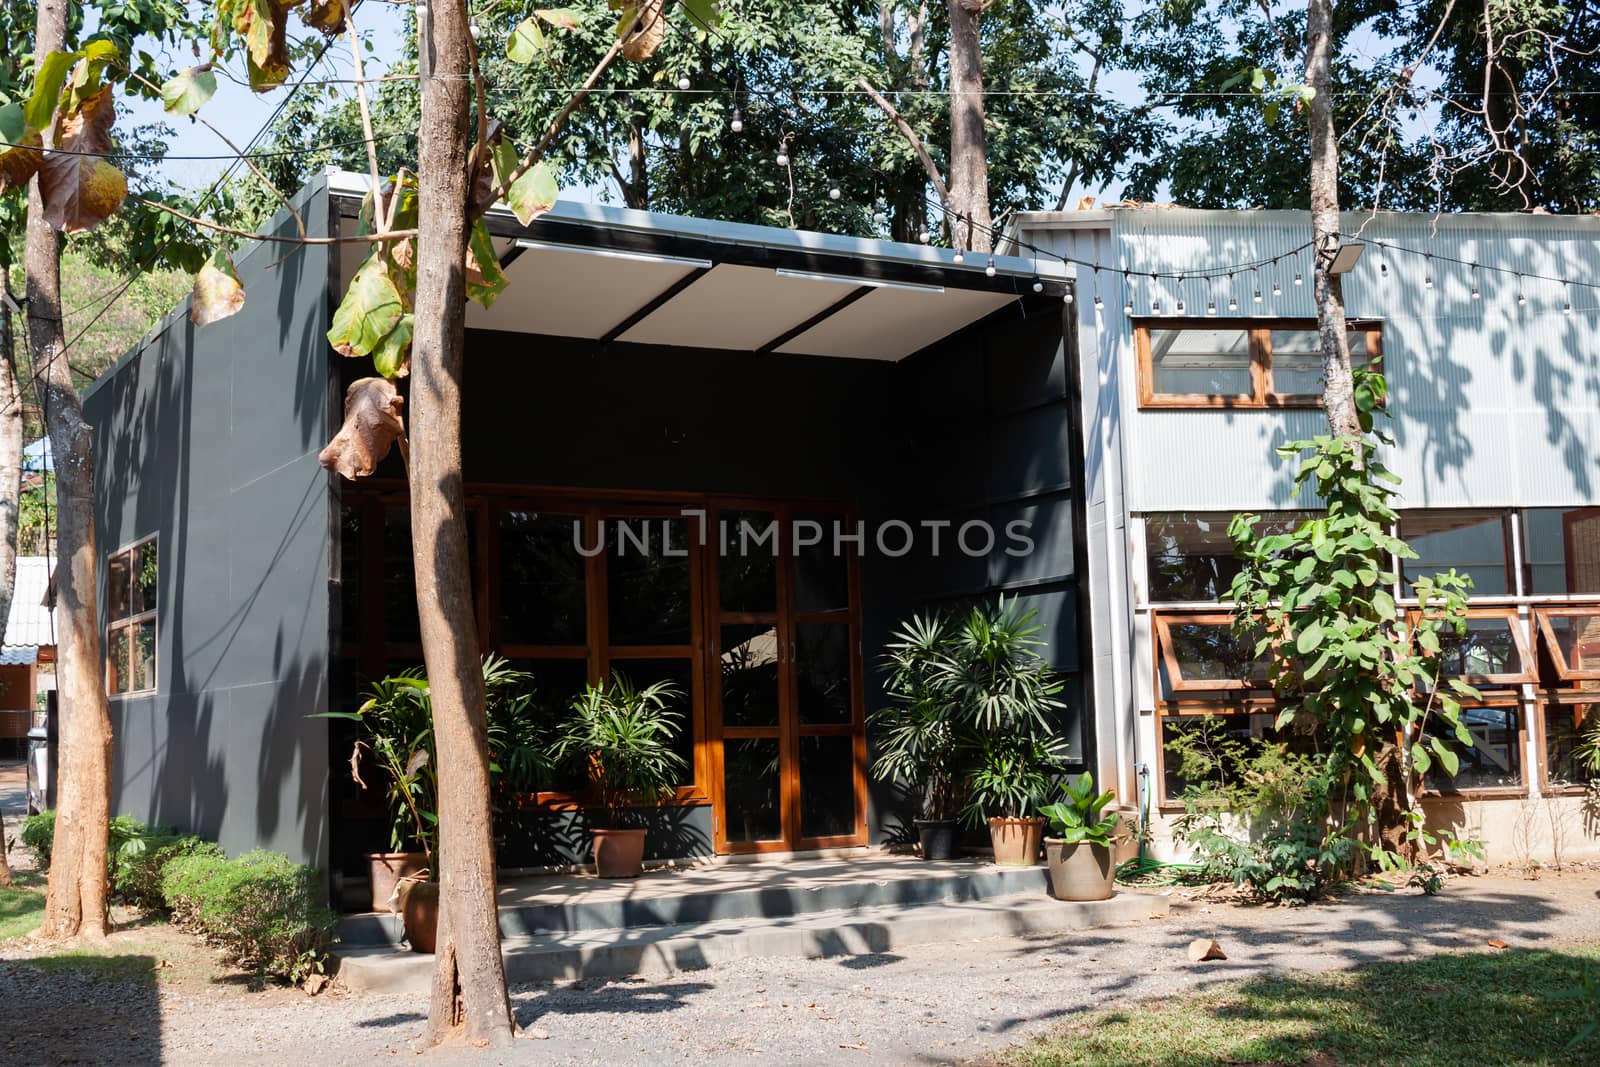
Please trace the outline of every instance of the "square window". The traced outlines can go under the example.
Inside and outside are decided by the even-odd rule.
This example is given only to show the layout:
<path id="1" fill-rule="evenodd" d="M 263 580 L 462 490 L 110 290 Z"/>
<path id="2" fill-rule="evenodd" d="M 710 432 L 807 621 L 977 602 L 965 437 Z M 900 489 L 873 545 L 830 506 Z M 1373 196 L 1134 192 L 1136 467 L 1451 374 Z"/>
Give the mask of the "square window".
<path id="1" fill-rule="evenodd" d="M 1473 595 L 1504 595 L 1512 591 L 1504 514 L 1498 511 L 1450 511 L 1444 512 L 1403 513 L 1400 520 L 1400 535 L 1417 554 L 1417 558 L 1402 561 L 1404 577 L 1408 585 L 1418 578 L 1454 570 L 1471 578 Z"/>
<path id="2" fill-rule="evenodd" d="M 1223 329 L 1150 329 L 1148 338 L 1152 392 L 1158 395 L 1251 398 L 1254 394 L 1251 349 L 1248 330 L 1236 327 Z"/>

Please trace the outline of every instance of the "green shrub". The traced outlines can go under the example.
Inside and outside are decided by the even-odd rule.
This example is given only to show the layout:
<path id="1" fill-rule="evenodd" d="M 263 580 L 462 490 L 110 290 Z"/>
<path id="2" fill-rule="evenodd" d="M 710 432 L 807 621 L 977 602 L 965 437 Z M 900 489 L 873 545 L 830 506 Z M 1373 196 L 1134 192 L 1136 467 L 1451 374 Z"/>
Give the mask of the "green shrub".
<path id="1" fill-rule="evenodd" d="M 52 809 L 28 817 L 22 822 L 21 842 L 34 853 L 41 868 L 49 866 L 52 854 L 55 814 Z"/>
<path id="2" fill-rule="evenodd" d="M 170 830 L 154 829 L 128 839 L 120 846 L 110 874 L 114 893 L 127 903 L 153 910 L 167 908 L 168 904 L 162 890 L 162 876 L 165 868 L 172 860 L 188 856 L 206 856 L 221 858 L 225 855 L 220 846 L 189 834 L 179 834 Z"/>
<path id="3" fill-rule="evenodd" d="M 298 981 L 317 965 L 331 939 L 335 917 L 323 904 L 321 877 L 315 868 L 297 865 L 281 854 L 254 850 L 235 859 L 206 854 L 180 855 L 167 862 L 161 876 L 161 892 L 171 910 L 174 924 L 200 935 L 220 948 L 227 962 Z"/>

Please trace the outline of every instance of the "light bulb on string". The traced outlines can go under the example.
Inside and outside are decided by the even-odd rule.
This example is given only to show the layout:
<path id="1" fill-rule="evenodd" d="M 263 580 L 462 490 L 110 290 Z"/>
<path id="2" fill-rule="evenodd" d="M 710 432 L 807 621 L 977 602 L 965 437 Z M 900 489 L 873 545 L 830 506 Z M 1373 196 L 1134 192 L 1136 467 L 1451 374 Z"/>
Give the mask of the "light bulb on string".
<path id="1" fill-rule="evenodd" d="M 1134 314 L 1133 301 L 1131 287 L 1131 278 L 1129 272 L 1125 270 L 1123 272 L 1125 299 L 1124 310 L 1126 316 L 1130 317 Z"/>
<path id="2" fill-rule="evenodd" d="M 1301 273 L 1297 271 L 1294 276 L 1294 280 L 1293 284 L 1298 287 L 1303 285 L 1303 277 Z"/>
<path id="3" fill-rule="evenodd" d="M 876 203 L 873 218 L 874 225 L 881 228 L 885 225 L 887 219 L 885 202 L 880 198 Z"/>
<path id="4" fill-rule="evenodd" d="M 1209 316 L 1215 316 L 1217 312 L 1216 304 L 1214 299 L 1208 299 L 1206 314 Z"/>
<path id="5" fill-rule="evenodd" d="M 1069 306 L 1075 304 L 1075 297 L 1073 285 L 1068 285 L 1064 291 L 1063 296 L 1063 303 Z"/>
<path id="6" fill-rule="evenodd" d="M 997 268 L 993 256 L 990 256 L 985 267 L 985 275 L 991 278 L 996 276 L 997 272 Z"/>
<path id="7" fill-rule="evenodd" d="M 476 41 L 480 36 L 480 28 L 476 20 L 472 20 L 469 24 L 469 33 L 472 39 Z"/>
<path id="8" fill-rule="evenodd" d="M 1570 283 L 1563 282 L 1564 301 L 1563 304 L 1563 314 L 1570 316 L 1573 312 L 1573 307 L 1570 292 Z"/>
<path id="9" fill-rule="evenodd" d="M 1259 287 L 1254 290 L 1253 298 L 1253 302 L 1258 305 L 1263 304 L 1263 294 Z"/>
<path id="10" fill-rule="evenodd" d="M 691 88 L 692 84 L 691 80 L 687 74 L 681 75 L 677 83 L 679 90 L 687 91 Z"/>
<path id="11" fill-rule="evenodd" d="M 1233 280 L 1233 275 L 1229 274 L 1227 278 L 1228 294 L 1227 306 L 1230 313 L 1237 312 L 1238 308 L 1238 303 L 1232 288 Z"/>
<path id="12" fill-rule="evenodd" d="M 1161 313 L 1161 305 L 1159 299 L 1152 298 L 1150 306 L 1150 314 L 1153 316 L 1159 316 Z"/>
<path id="13" fill-rule="evenodd" d="M 1044 285 L 1041 279 L 1036 274 L 1032 281 L 1032 290 L 1036 293 L 1042 293 L 1044 290 Z"/>
<path id="14" fill-rule="evenodd" d="M 963 265 L 965 261 L 965 256 L 963 250 L 959 247 L 954 251 L 953 262 L 957 265 Z"/>
<path id="15" fill-rule="evenodd" d="M 1522 288 L 1522 277 L 1519 272 L 1516 276 L 1517 280 L 1517 286 L 1516 301 L 1519 306 L 1526 306 L 1526 298 Z"/>
<path id="16" fill-rule="evenodd" d="M 1380 277 L 1387 282 L 1389 271 L 1386 261 L 1380 261 L 1379 268 Z"/>
<path id="17" fill-rule="evenodd" d="M 1473 301 L 1481 299 L 1480 290 L 1477 281 L 1477 264 L 1473 263 L 1471 268 L 1472 272 L 1471 279 L 1470 297 Z"/>
<path id="18" fill-rule="evenodd" d="M 1186 307 L 1184 299 L 1180 296 L 1176 301 L 1175 306 L 1175 310 L 1176 314 L 1181 316 L 1185 313 Z"/>
<path id="19" fill-rule="evenodd" d="M 736 133 L 742 132 L 744 126 L 739 108 L 736 106 L 733 110 L 729 126 L 731 132 Z"/>
<path id="20" fill-rule="evenodd" d="M 929 231 L 925 229 L 921 229 L 918 234 L 918 241 L 923 244 L 928 244 L 931 238 Z"/>
<path id="21" fill-rule="evenodd" d="M 828 193 L 830 200 L 837 201 L 841 199 L 842 195 L 842 189 L 835 183 L 830 186 Z"/>
<path id="22" fill-rule="evenodd" d="M 788 167 L 790 163 L 790 158 L 785 145 L 785 146 L 780 146 L 775 161 L 778 167 Z"/>

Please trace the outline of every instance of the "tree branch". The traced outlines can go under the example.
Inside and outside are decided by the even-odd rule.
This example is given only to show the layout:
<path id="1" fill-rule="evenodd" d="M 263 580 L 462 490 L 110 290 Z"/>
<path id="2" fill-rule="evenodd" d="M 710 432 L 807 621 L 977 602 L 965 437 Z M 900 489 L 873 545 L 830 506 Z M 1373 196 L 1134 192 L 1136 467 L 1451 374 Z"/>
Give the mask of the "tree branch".
<path id="1" fill-rule="evenodd" d="M 216 232 L 228 234 L 249 240 L 286 244 L 309 245 L 365 244 L 414 238 L 418 235 L 417 229 L 389 230 L 381 234 L 369 234 L 344 237 L 281 236 L 251 232 L 191 216 L 164 203 L 136 195 L 130 195 L 131 199 L 152 208 L 172 215 L 191 224 Z"/>
<path id="2" fill-rule="evenodd" d="M 382 197 L 382 184 L 377 154 L 377 144 L 374 133 L 366 88 L 366 81 L 359 39 L 352 19 L 353 11 L 347 10 L 345 14 L 345 28 L 351 50 L 355 79 L 356 94 L 362 126 L 372 185 L 374 225 L 380 235 L 387 232 L 390 220 L 386 218 L 380 202 Z"/>
<path id="3" fill-rule="evenodd" d="M 860 76 L 856 83 L 886 115 L 910 145 L 917 156 L 935 189 L 941 204 L 947 214 L 949 209 L 948 189 L 943 178 L 920 138 L 890 102 L 875 88 L 865 76 Z"/>

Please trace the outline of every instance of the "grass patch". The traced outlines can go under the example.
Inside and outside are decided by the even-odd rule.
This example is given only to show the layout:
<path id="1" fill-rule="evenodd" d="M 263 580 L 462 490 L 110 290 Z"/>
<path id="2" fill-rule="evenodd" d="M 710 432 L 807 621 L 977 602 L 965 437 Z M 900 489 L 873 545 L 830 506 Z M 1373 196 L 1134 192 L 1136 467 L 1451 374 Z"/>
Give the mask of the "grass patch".
<path id="1" fill-rule="evenodd" d="M 16 884 L 8 888 L 0 889 L 0 943 L 29 934 L 40 926 L 45 908 L 45 892 L 20 883 L 25 879 L 19 877 Z"/>
<path id="2" fill-rule="evenodd" d="M 1600 1035 L 1570 1051 L 1566 1046 L 1588 1023 L 1595 1006 L 1582 998 L 1552 998 L 1551 993 L 1581 984 L 1585 961 L 1600 962 L 1600 946 L 1559 950 L 1510 950 L 1494 953 L 1446 954 L 1410 962 L 1375 965 L 1350 974 L 1260 978 L 1094 1014 L 1006 1054 L 1001 1062 L 1012 1067 L 1219 1067 L 1243 1064 L 1406 1065 L 1410 1067 L 1479 1067 L 1484 1064 L 1565 1065 L 1600 1061 Z"/>
<path id="3" fill-rule="evenodd" d="M 94 981 L 111 982 L 155 981 L 157 961 L 154 956 L 143 954 L 104 954 L 86 950 L 69 950 L 51 955 L 27 958 L 15 962 L 39 971 L 46 975 L 74 974 Z"/>

